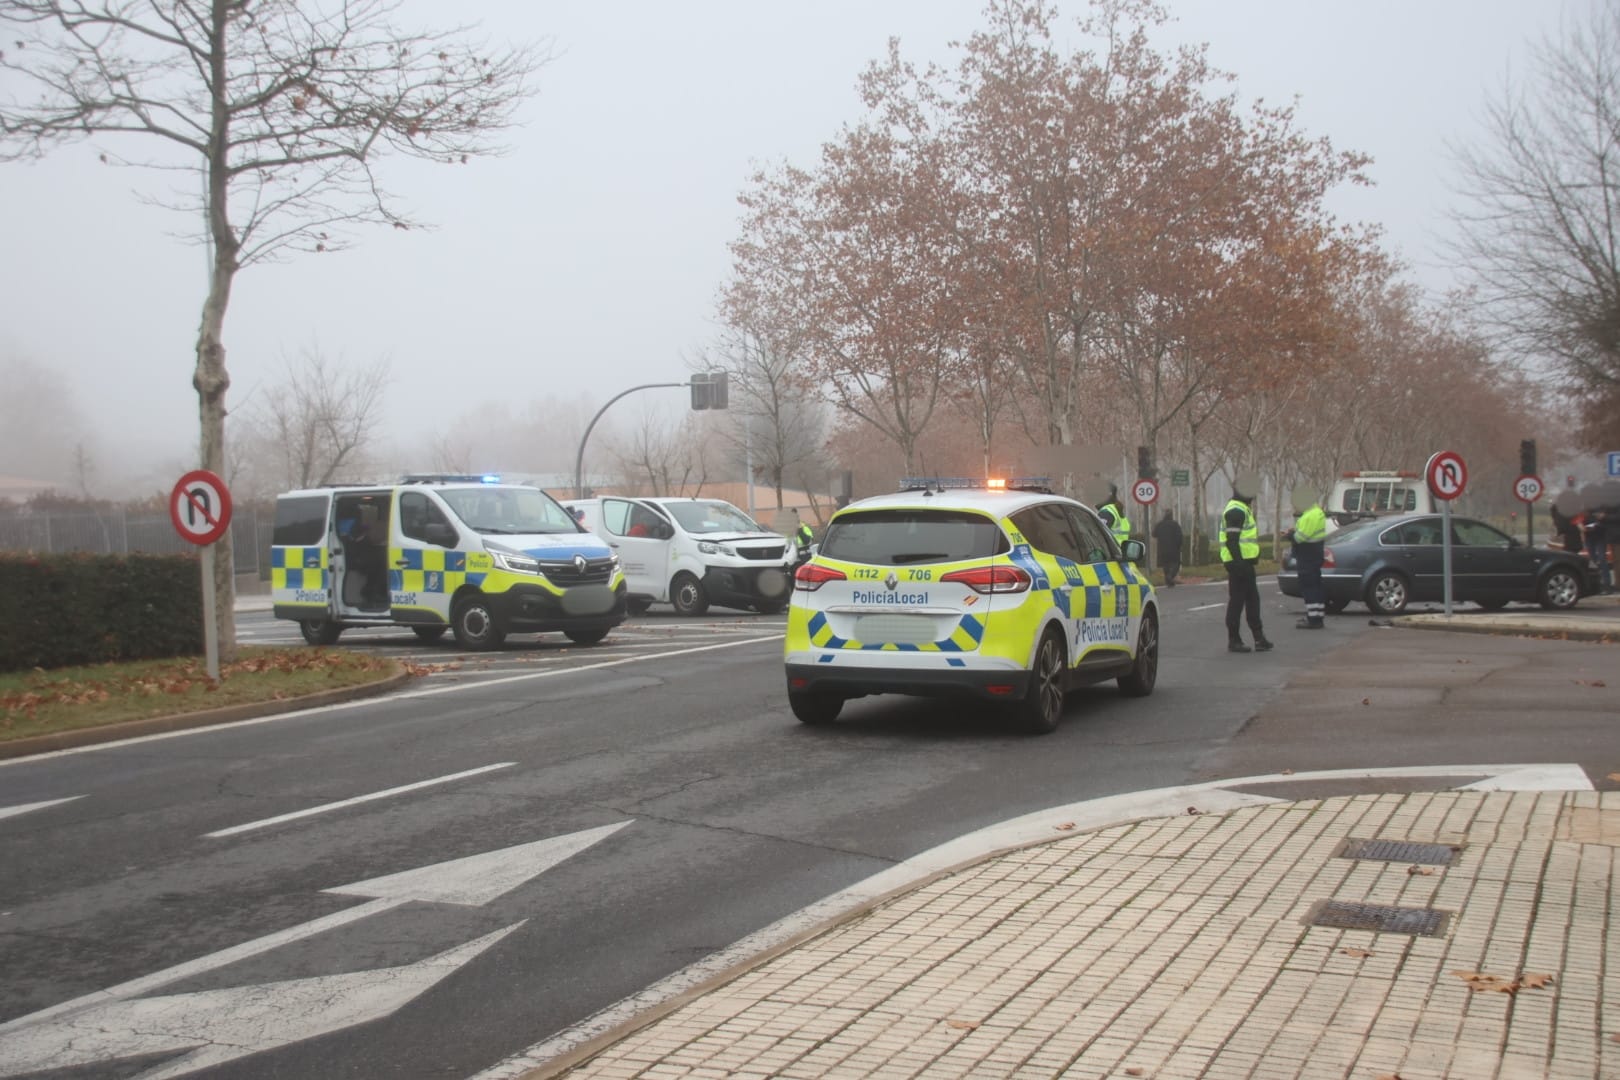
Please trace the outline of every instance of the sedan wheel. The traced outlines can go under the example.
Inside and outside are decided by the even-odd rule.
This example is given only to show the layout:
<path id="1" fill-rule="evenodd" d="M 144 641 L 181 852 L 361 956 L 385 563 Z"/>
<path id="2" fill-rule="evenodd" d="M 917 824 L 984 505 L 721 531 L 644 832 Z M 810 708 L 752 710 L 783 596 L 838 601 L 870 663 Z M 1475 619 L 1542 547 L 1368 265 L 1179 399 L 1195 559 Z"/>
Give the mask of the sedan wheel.
<path id="1" fill-rule="evenodd" d="M 1539 601 L 1544 608 L 1560 610 L 1565 610 L 1575 607 L 1581 595 L 1580 583 L 1574 573 L 1566 568 L 1559 567 L 1552 570 L 1542 580 L 1539 591 Z"/>
<path id="2" fill-rule="evenodd" d="M 1399 574 L 1392 572 L 1383 572 L 1374 577 L 1367 587 L 1366 604 L 1378 615 L 1397 615 L 1404 611 L 1409 601 L 1409 591 L 1406 579 Z"/>
<path id="3" fill-rule="evenodd" d="M 1156 618 L 1151 612 L 1146 612 L 1141 619 L 1135 661 L 1129 674 L 1118 679 L 1117 683 L 1122 693 L 1128 696 L 1138 697 L 1150 695 L 1155 687 L 1159 648 Z"/>

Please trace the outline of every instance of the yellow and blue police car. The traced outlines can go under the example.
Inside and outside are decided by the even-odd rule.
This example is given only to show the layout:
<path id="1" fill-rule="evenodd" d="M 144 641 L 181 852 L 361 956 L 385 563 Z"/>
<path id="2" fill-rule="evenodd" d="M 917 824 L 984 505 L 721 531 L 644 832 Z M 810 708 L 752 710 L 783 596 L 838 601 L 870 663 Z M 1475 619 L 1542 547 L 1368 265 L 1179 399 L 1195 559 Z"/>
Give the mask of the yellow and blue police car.
<path id="1" fill-rule="evenodd" d="M 816 556 L 797 570 L 784 648 L 789 703 L 797 719 L 813 725 L 833 722 L 847 699 L 875 694 L 969 697 L 1000 704 L 1022 730 L 1044 733 L 1057 727 L 1069 688 L 1114 678 L 1125 695 L 1146 696 L 1155 686 L 1159 649 L 1159 615 L 1153 587 L 1134 564 L 1146 554 L 1140 541 L 1116 542 L 1094 511 L 1080 502 L 1052 493 L 1042 477 L 1017 480 L 906 480 L 900 492 L 856 501 L 833 515 Z"/>

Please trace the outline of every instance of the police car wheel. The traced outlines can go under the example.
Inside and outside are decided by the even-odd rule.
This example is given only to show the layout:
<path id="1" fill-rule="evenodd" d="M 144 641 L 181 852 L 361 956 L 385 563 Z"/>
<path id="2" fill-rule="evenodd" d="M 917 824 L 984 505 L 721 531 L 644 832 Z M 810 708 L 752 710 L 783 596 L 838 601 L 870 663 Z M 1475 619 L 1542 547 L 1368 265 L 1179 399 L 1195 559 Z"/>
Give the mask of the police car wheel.
<path id="1" fill-rule="evenodd" d="M 448 628 L 441 625 L 433 626 L 418 626 L 412 627 L 414 634 L 424 642 L 435 642 L 442 638 Z"/>
<path id="2" fill-rule="evenodd" d="M 486 651 L 498 648 L 504 640 L 505 634 L 487 601 L 474 597 L 458 602 L 453 615 L 453 630 L 457 641 L 463 648 L 474 651 Z"/>
<path id="3" fill-rule="evenodd" d="M 633 599 L 627 600 L 627 609 L 631 615 L 642 615 L 648 612 L 652 602 L 647 600 Z"/>
<path id="4" fill-rule="evenodd" d="M 1376 615 L 1399 615 L 1407 606 L 1409 593 L 1406 579 L 1398 573 L 1391 571 L 1385 571 L 1375 576 L 1367 587 L 1366 598 L 1367 605 Z"/>
<path id="5" fill-rule="evenodd" d="M 1053 630 L 1048 630 L 1043 636 L 1036 652 L 1033 669 L 1029 675 L 1029 683 L 1024 698 L 1011 706 L 1012 718 L 1019 729 L 1034 734 L 1044 734 L 1055 730 L 1061 718 L 1064 705 L 1064 682 L 1066 674 L 1065 650 L 1060 636 Z"/>
<path id="6" fill-rule="evenodd" d="M 683 616 L 700 616 L 709 608 L 708 599 L 701 582 L 690 573 L 681 573 L 673 580 L 671 588 L 671 601 L 677 613 Z"/>
<path id="7" fill-rule="evenodd" d="M 333 644 L 337 641 L 342 630 L 341 626 L 329 620 L 304 620 L 300 622 L 300 632 L 307 643 L 318 646 L 324 646 Z"/>
<path id="8" fill-rule="evenodd" d="M 843 699 L 836 696 L 819 693 L 796 693 L 790 692 L 788 696 L 791 710 L 799 721 L 809 725 L 823 725 L 833 723 L 841 711 Z"/>
<path id="9" fill-rule="evenodd" d="M 595 630 L 578 630 L 564 631 L 565 635 L 571 642 L 581 645 L 593 645 L 602 641 L 609 632 L 606 628 Z"/>
<path id="10" fill-rule="evenodd" d="M 1117 679 L 1117 684 L 1124 695 L 1136 697 L 1152 694 L 1156 681 L 1159 645 L 1156 618 L 1151 612 L 1145 612 L 1141 620 L 1134 662 L 1130 673 Z"/>

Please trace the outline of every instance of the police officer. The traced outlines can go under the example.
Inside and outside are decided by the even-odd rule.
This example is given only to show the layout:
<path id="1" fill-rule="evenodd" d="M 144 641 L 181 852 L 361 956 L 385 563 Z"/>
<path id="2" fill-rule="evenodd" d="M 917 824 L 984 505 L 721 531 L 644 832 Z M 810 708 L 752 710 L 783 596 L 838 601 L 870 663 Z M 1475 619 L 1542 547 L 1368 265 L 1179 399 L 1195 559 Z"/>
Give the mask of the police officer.
<path id="1" fill-rule="evenodd" d="M 1257 566 L 1260 551 L 1258 528 L 1252 505 L 1259 487 L 1258 476 L 1251 473 L 1240 473 L 1234 482 L 1234 491 L 1222 514 L 1223 532 L 1220 554 L 1228 576 L 1229 596 L 1226 618 L 1230 652 L 1268 651 L 1275 646 L 1264 636 L 1257 582 Z M 1253 650 L 1241 639 L 1240 620 L 1246 619 L 1254 640 Z"/>
<path id="2" fill-rule="evenodd" d="M 799 519 L 798 511 L 794 510 L 795 517 L 799 522 L 795 530 L 794 538 L 798 563 L 808 562 L 812 555 L 811 548 L 814 542 L 814 534 L 810 525 Z"/>
<path id="3" fill-rule="evenodd" d="M 1121 547 L 1131 537 L 1131 526 L 1118 493 L 1117 487 L 1110 485 L 1108 499 L 1098 507 L 1098 513 L 1107 529 Z"/>
<path id="4" fill-rule="evenodd" d="M 1305 603 L 1305 618 L 1295 623 L 1298 629 L 1320 629 L 1325 627 L 1325 594 L 1322 575 L 1326 537 L 1328 532 L 1326 515 L 1312 492 L 1299 487 L 1293 492 L 1291 501 L 1297 516 L 1293 528 L 1286 536 L 1291 544 L 1298 574 L 1301 593 Z"/>

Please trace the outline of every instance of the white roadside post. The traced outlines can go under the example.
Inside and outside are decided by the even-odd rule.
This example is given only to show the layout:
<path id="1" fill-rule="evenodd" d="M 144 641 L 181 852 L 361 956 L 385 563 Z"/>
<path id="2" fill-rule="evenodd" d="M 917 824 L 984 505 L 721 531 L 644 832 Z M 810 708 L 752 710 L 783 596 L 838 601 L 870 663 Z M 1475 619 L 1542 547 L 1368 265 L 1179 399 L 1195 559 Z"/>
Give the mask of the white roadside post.
<path id="1" fill-rule="evenodd" d="M 1441 501 L 1443 528 L 1443 610 L 1448 619 L 1452 614 L 1453 577 L 1452 572 L 1451 503 L 1466 488 L 1467 470 L 1464 460 L 1454 451 L 1445 450 L 1433 454 L 1425 466 L 1425 477 L 1431 493 Z"/>
<path id="2" fill-rule="evenodd" d="M 181 538 L 200 547 L 206 673 L 211 681 L 219 680 L 219 656 L 214 578 L 214 544 L 227 534 L 232 512 L 231 498 L 225 483 L 213 472 L 198 469 L 183 475 L 171 491 L 169 506 L 171 521 Z"/>

